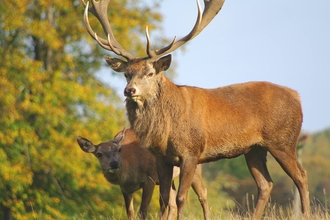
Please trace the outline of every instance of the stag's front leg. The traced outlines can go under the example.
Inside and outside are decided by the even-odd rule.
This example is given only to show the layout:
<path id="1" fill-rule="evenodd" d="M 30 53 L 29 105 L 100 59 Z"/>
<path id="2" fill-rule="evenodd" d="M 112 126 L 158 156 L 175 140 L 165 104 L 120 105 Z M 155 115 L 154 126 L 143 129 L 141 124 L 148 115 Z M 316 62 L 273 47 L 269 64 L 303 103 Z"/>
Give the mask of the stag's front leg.
<path id="1" fill-rule="evenodd" d="M 171 186 L 172 185 L 173 165 L 168 164 L 164 161 L 161 159 L 157 158 L 156 160 L 157 172 L 159 180 L 160 190 L 160 196 L 159 200 L 161 209 L 161 219 L 163 220 L 167 219 L 168 215 L 168 210 Z"/>
<path id="2" fill-rule="evenodd" d="M 178 212 L 178 219 L 182 219 L 183 217 L 183 212 L 184 206 L 188 191 L 190 187 L 193 180 L 193 179 L 197 165 L 197 158 L 195 157 L 189 157 L 184 159 L 183 159 L 181 164 L 180 167 L 180 176 L 179 187 L 176 202 L 177 202 Z"/>
<path id="3" fill-rule="evenodd" d="M 174 182 L 172 179 L 172 186 L 170 191 L 169 208 L 168 215 L 168 219 L 174 219 L 177 214 L 177 210 L 176 199 L 177 191 L 176 191 Z"/>

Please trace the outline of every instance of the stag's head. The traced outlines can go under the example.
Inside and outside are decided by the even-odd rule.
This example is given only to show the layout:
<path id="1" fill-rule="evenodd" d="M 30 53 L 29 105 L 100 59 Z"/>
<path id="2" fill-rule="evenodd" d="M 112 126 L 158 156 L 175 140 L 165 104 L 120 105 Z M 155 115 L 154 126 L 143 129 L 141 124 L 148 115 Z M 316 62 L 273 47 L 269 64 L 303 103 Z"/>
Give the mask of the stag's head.
<path id="1" fill-rule="evenodd" d="M 197 0 L 198 14 L 195 24 L 189 34 L 178 40 L 174 39 L 169 45 L 157 50 L 152 50 L 147 26 L 146 31 L 147 44 L 146 49 L 147 56 L 143 58 L 137 58 L 133 56 L 122 47 L 117 41 L 114 36 L 109 22 L 107 16 L 107 11 L 110 1 L 111 0 L 98 0 L 100 1 L 91 0 L 92 7 L 89 7 L 89 1 L 85 5 L 84 20 L 88 33 L 105 49 L 113 52 L 124 59 L 113 58 L 106 56 L 105 58 L 107 62 L 114 71 L 124 73 L 127 81 L 127 85 L 124 91 L 124 95 L 129 99 L 131 99 L 138 103 L 143 101 L 145 95 L 153 91 L 155 86 L 157 86 L 161 73 L 170 67 L 171 59 L 171 55 L 167 55 L 198 35 L 210 22 L 220 10 L 225 0 L 204 0 L 204 9 L 203 13 L 202 10 L 198 0 Z M 93 31 L 89 23 L 88 16 L 88 12 L 91 12 L 100 22 L 108 39 L 101 38 Z"/>
<path id="2" fill-rule="evenodd" d="M 105 173 L 117 173 L 120 169 L 122 161 L 122 157 L 121 153 L 122 149 L 121 144 L 125 134 L 125 129 L 124 129 L 116 135 L 114 139 L 111 141 L 106 142 L 95 145 L 92 142 L 85 138 L 79 136 L 77 137 L 77 141 L 81 149 L 85 152 L 94 154 L 98 159 L 100 163 L 102 171 Z"/>

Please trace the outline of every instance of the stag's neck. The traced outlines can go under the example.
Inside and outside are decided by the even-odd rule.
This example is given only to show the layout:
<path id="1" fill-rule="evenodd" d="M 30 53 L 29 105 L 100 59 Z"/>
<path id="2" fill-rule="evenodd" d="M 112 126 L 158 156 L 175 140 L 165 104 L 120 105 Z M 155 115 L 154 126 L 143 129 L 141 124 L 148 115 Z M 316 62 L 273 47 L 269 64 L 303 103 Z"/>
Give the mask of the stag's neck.
<path id="1" fill-rule="evenodd" d="M 139 138 L 141 142 L 141 146 L 148 147 L 157 147 L 165 149 L 168 141 L 168 137 L 170 133 L 172 123 L 171 123 L 174 118 L 181 114 L 182 110 L 179 103 L 183 103 L 183 99 L 180 93 L 179 88 L 163 75 L 162 75 L 157 91 L 150 96 L 145 99 L 141 105 L 131 100 L 126 100 L 126 106 L 128 118 L 130 122 L 131 126 Z"/>

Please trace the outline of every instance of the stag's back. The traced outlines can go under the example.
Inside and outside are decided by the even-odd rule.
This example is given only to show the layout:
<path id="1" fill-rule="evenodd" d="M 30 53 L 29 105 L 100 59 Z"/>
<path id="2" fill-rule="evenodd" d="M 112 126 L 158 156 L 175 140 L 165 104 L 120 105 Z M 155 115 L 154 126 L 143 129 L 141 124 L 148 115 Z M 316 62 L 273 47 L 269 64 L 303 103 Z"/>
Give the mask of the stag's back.
<path id="1" fill-rule="evenodd" d="M 239 84 L 208 90 L 188 87 L 187 90 L 190 95 L 186 98 L 189 108 L 185 116 L 191 120 L 188 127 L 191 127 L 192 132 L 184 132 L 189 134 L 193 132 L 195 137 L 192 144 L 196 144 L 201 146 L 205 146 L 201 161 L 204 157 L 210 160 L 222 158 L 234 157 L 247 152 L 251 146 L 256 145 L 267 147 L 273 146 L 276 142 L 287 143 L 290 147 L 295 142 L 300 132 L 302 121 L 302 113 L 300 99 L 297 92 L 288 88 L 266 82 L 252 82 L 248 83 Z M 188 129 L 181 126 L 181 129 Z M 180 126 L 179 122 L 176 126 Z"/>

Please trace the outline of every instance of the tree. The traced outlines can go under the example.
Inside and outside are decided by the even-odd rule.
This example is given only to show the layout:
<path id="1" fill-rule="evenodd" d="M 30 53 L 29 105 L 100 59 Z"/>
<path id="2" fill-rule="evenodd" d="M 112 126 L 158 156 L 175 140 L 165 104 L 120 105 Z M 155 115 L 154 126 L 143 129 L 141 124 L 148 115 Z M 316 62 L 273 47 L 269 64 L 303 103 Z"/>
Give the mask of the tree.
<path id="1" fill-rule="evenodd" d="M 329 194 L 330 190 L 330 173 L 328 168 L 330 164 L 329 160 L 330 154 L 329 147 L 330 149 L 330 128 L 317 132 L 309 136 L 306 142 L 305 146 L 302 150 L 303 154 L 302 155 L 303 164 L 306 168 L 308 173 L 309 181 L 309 187 L 311 198 L 314 203 L 319 203 L 323 204 L 326 209 L 328 205 L 327 204 L 330 198 Z"/>
<path id="2" fill-rule="evenodd" d="M 110 140 L 126 124 L 121 100 L 111 88 L 96 78 L 94 73 L 100 68 L 104 51 L 95 43 L 85 30 L 82 17 L 84 8 L 79 1 L 17 0 L 5 0 L 0 6 L 0 92 L 0 161 L 1 165 L 0 174 L 0 218 L 8 219 L 15 218 L 25 219 L 32 218 L 65 218 L 72 215 L 93 216 L 102 215 L 109 216 L 117 212 L 120 207 L 117 201 L 122 200 L 119 188 L 111 186 L 104 180 L 96 160 L 80 150 L 75 140 L 78 135 L 87 136 L 94 142 Z M 162 17 L 157 11 L 157 4 L 147 5 L 137 0 L 128 0 L 124 1 L 114 0 L 108 14 L 113 17 L 111 21 L 115 34 L 123 46 L 130 48 L 138 54 L 142 54 L 144 50 L 141 41 L 141 31 L 147 24 L 154 28 L 158 27 Z M 97 33 L 103 33 L 95 18 L 90 20 Z M 117 14 L 125 14 L 125 19 L 121 19 Z"/>

